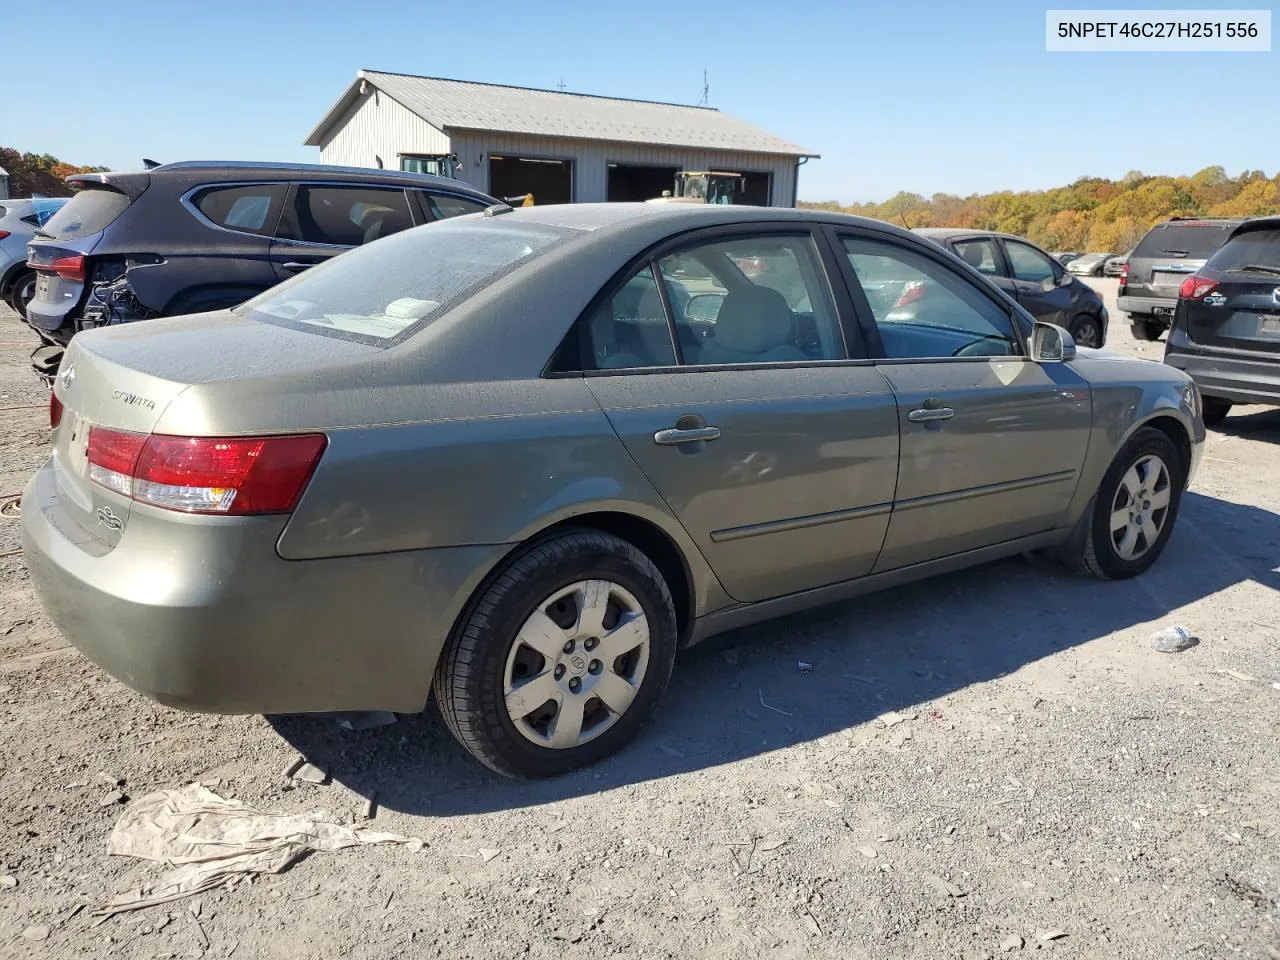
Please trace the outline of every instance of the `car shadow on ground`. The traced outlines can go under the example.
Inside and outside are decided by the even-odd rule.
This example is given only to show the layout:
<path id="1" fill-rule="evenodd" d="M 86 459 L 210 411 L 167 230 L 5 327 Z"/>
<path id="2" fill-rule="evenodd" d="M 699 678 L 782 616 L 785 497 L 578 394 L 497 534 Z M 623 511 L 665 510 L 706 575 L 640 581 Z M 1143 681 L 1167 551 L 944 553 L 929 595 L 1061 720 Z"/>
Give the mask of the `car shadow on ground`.
<path id="1" fill-rule="evenodd" d="M 1234 413 L 1230 415 L 1218 425 L 1210 429 L 1210 433 L 1214 432 L 1250 440 L 1280 444 L 1280 408 L 1263 408 L 1258 412 L 1246 414 Z"/>
<path id="2" fill-rule="evenodd" d="M 348 733 L 327 717 L 273 717 L 274 729 L 303 755 L 328 767 L 334 779 L 390 810 L 443 817 L 533 806 L 724 764 L 812 740 L 1011 673 L 1028 664 L 1138 624 L 1168 619 L 1168 612 L 1249 579 L 1280 591 L 1280 514 L 1188 492 L 1175 533 L 1162 559 L 1140 579 L 1109 583 L 1086 578 L 1045 559 L 1014 558 L 735 631 L 688 650 L 678 660 L 670 688 L 653 721 L 630 746 L 595 767 L 546 781 L 512 781 L 481 768 L 449 735 L 433 708 L 378 729 Z"/>

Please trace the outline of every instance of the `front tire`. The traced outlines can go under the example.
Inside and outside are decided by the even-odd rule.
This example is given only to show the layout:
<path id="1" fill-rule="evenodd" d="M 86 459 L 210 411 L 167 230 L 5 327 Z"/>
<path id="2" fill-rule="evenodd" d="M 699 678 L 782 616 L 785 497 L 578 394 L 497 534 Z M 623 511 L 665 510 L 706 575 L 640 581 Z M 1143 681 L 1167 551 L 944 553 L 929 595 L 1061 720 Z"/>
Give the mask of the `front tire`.
<path id="1" fill-rule="evenodd" d="M 596 762 L 627 744 L 653 713 L 668 684 L 676 652 L 677 624 L 669 587 L 652 561 L 633 545 L 609 534 L 578 529 L 535 543 L 516 556 L 477 594 L 443 650 L 433 687 L 438 707 L 451 733 L 476 758 L 498 773 L 517 778 L 551 777 Z"/>
<path id="2" fill-rule="evenodd" d="M 1216 397 L 1202 397 L 1202 418 L 1205 426 L 1215 426 L 1223 422 L 1232 407 L 1232 401 Z"/>
<path id="3" fill-rule="evenodd" d="M 1146 341 L 1157 341 L 1165 327 L 1157 321 L 1131 317 L 1131 332 L 1135 339 Z"/>
<path id="4" fill-rule="evenodd" d="M 1127 579 L 1142 573 L 1156 561 L 1166 545 L 1175 524 L 1185 480 L 1180 455 L 1168 436 L 1151 426 L 1138 430 L 1121 449 L 1104 476 L 1090 511 L 1082 521 L 1087 527 L 1076 563 L 1082 571 L 1102 579 Z"/>
<path id="5" fill-rule="evenodd" d="M 1071 323 L 1069 332 L 1078 346 L 1097 348 L 1102 346 L 1102 330 L 1100 322 L 1096 317 L 1086 314 L 1080 314 Z"/>

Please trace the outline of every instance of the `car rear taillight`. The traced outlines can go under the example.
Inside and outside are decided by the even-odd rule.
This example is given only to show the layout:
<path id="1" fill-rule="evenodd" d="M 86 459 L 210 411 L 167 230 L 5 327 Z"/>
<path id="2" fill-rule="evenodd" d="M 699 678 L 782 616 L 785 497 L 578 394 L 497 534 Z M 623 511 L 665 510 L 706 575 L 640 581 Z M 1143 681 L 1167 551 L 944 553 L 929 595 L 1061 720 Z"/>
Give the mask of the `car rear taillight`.
<path id="1" fill-rule="evenodd" d="M 55 429 L 59 426 L 63 412 L 63 404 L 51 388 L 50 392 L 49 411 L 49 419 L 51 429 Z"/>
<path id="2" fill-rule="evenodd" d="M 319 434 L 281 436 L 214 438 L 139 434 L 94 426 L 90 428 L 87 453 L 90 480 L 142 503 L 189 513 L 235 515 L 286 513 L 292 511 L 326 447 L 326 436 Z"/>
<path id="3" fill-rule="evenodd" d="M 1126 261 L 1121 267 L 1120 276 L 1120 285 L 1123 286 L 1127 285 L 1129 274 L 1129 265 Z"/>
<path id="4" fill-rule="evenodd" d="M 11 236 L 11 232 L 4 230 L 0 229 L 0 240 L 3 240 Z"/>
<path id="5" fill-rule="evenodd" d="M 894 309 L 906 306 L 921 300 L 925 293 L 925 286 L 923 281 L 910 281 L 905 284 L 901 293 L 894 304 Z"/>
<path id="6" fill-rule="evenodd" d="M 62 257 L 54 259 L 49 269 L 63 279 L 82 283 L 85 279 L 85 258 L 81 255 Z"/>
<path id="7" fill-rule="evenodd" d="M 1183 281 L 1179 290 L 1179 299 L 1197 300 L 1202 298 L 1218 286 L 1217 281 L 1202 277 L 1196 274 L 1192 274 Z"/>

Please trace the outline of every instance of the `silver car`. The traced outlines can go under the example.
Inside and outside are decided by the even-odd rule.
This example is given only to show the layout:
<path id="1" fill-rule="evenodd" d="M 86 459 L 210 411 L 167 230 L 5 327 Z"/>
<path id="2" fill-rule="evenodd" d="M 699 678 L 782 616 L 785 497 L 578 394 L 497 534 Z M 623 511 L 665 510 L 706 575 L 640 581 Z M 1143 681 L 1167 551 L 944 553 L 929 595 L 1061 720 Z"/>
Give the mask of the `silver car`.
<path id="1" fill-rule="evenodd" d="M 1042 548 L 1101 578 L 1130 578 L 1153 564 L 1167 542 L 1204 439 L 1197 389 L 1184 374 L 1162 365 L 1076 348 L 1065 330 L 1039 323 L 968 264 L 933 243 L 884 223 L 817 212 L 728 206 L 612 204 L 489 210 L 381 239 L 304 273 L 233 310 L 94 330 L 73 338 L 51 398 L 54 454 L 25 492 L 22 520 L 30 574 L 50 615 L 74 644 L 121 680 L 166 704 L 208 712 L 422 711 L 431 692 L 456 739 L 492 769 L 517 777 L 555 774 L 602 758 L 631 739 L 662 698 L 678 648 L 721 631 L 995 558 Z"/>
<path id="2" fill-rule="evenodd" d="M 25 318 L 27 304 L 35 294 L 36 273 L 27 266 L 27 245 L 36 235 L 38 230 L 67 202 L 67 198 L 37 198 L 33 199 L 0 199 L 0 297 Z"/>

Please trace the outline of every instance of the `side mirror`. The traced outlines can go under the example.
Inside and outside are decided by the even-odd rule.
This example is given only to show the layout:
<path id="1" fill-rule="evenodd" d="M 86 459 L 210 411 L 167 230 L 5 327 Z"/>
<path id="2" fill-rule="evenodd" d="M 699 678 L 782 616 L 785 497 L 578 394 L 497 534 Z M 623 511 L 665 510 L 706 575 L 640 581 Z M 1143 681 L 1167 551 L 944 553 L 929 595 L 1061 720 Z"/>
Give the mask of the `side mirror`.
<path id="1" fill-rule="evenodd" d="M 1068 331 L 1054 324 L 1038 321 L 1033 326 L 1031 342 L 1031 359 L 1038 363 L 1047 363 L 1066 362 L 1076 358 L 1076 347 L 1073 339 Z"/>
<path id="2" fill-rule="evenodd" d="M 1063 273 L 1058 276 L 1056 281 L 1056 285 L 1062 287 L 1069 286 L 1072 281 L 1072 275 L 1070 271 L 1064 270 Z"/>
<path id="3" fill-rule="evenodd" d="M 699 294 L 691 297 L 685 307 L 685 316 L 687 320 L 715 321 L 724 300 L 724 296 L 717 294 Z"/>

